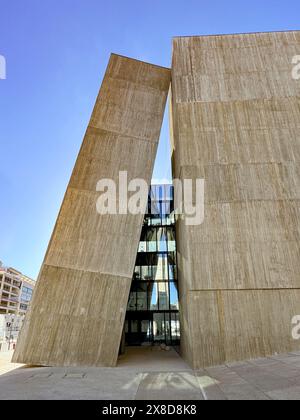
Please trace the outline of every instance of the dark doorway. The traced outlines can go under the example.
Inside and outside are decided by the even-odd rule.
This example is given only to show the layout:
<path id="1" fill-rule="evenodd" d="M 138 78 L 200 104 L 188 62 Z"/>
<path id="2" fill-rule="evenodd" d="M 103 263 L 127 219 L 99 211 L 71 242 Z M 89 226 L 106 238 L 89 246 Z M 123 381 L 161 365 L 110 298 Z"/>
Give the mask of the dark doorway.
<path id="1" fill-rule="evenodd" d="M 144 345 L 164 344 L 174 346 L 179 345 L 180 337 L 179 316 L 178 311 L 170 312 L 152 312 L 146 311 L 144 312 L 127 312 L 125 324 L 125 341 L 127 345 L 135 346 Z"/>

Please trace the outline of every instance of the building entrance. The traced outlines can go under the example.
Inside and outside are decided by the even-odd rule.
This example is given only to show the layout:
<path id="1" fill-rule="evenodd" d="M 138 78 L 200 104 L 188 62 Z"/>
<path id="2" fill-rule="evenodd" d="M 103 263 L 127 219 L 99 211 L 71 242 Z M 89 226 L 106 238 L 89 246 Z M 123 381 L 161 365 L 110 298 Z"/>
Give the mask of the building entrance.
<path id="1" fill-rule="evenodd" d="M 125 340 L 128 345 L 136 346 L 141 345 L 167 344 L 172 346 L 179 345 L 180 338 L 179 317 L 179 313 L 175 311 L 173 312 L 147 312 L 136 314 L 132 314 L 128 313 L 125 325 Z"/>

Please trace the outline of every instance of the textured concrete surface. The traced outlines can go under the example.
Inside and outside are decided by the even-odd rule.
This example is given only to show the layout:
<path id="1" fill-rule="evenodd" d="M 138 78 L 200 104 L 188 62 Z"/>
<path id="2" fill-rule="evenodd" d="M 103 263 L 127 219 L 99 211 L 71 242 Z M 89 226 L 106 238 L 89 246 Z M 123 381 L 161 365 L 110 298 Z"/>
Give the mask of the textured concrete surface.
<path id="1" fill-rule="evenodd" d="M 28 366 L 22 366 L 16 369 L 16 365 L 8 363 L 12 354 L 0 355 L 0 400 L 19 399 L 23 400 L 38 399 L 43 400 L 47 399 L 64 400 L 68 399 L 79 400 L 97 399 L 106 400 L 120 399 L 125 400 L 151 400 L 155 399 L 166 400 L 300 400 L 300 353 L 292 353 L 266 358 L 234 363 L 198 370 L 191 370 L 174 350 L 166 352 L 157 348 L 150 349 L 138 348 L 132 349 L 119 360 L 117 368 L 36 368 Z"/>
<path id="2" fill-rule="evenodd" d="M 95 206 L 101 193 L 96 191 L 98 180 L 111 179 L 119 192 L 119 172 L 126 172 L 128 184 L 133 180 L 140 178 L 150 183 L 170 81 L 170 70 L 165 68 L 112 54 L 103 81 L 59 214 L 40 273 L 31 303 L 17 345 L 14 361 L 45 366 L 115 366 L 117 359 L 135 261 L 144 215 L 122 211 L 127 214 L 99 214 Z M 118 213 L 123 210 L 116 203 Z"/>
<path id="3" fill-rule="evenodd" d="M 300 31 L 213 36 L 175 37 L 173 42 L 172 87 L 172 153 L 174 179 L 205 179 L 205 222 L 198 226 L 186 226 L 184 219 L 177 222 L 178 275 L 181 294 L 181 352 L 195 369 L 228 362 L 299 350 L 298 343 L 293 340 L 291 333 L 291 318 L 300 312 L 300 246 L 300 174 L 299 170 L 300 154 L 299 130 L 300 114 L 299 102 L 300 84 L 291 77 L 292 58 L 300 48 Z"/>

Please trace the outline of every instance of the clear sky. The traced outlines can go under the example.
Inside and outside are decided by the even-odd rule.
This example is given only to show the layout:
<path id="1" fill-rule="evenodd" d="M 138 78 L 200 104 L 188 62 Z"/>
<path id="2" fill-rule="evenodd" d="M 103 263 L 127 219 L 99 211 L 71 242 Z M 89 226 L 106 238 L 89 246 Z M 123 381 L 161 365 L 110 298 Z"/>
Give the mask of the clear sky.
<path id="1" fill-rule="evenodd" d="M 111 51 L 164 66 L 171 66 L 171 40 L 173 36 L 299 29 L 300 0 L 150 0 L 0 0 L 0 55 L 5 56 L 7 64 L 7 80 L 0 80 L 0 179 L 1 193 L 0 216 L 0 260 L 33 277 L 37 276 L 57 215 L 102 79 Z M 154 174 L 155 178 L 170 178 L 168 123 L 165 117 Z"/>

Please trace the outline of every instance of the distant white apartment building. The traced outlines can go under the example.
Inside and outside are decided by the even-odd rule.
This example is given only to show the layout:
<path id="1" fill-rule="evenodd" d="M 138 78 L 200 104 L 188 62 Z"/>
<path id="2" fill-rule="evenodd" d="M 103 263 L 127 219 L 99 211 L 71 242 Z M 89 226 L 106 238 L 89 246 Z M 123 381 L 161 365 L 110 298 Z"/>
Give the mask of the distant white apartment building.
<path id="1" fill-rule="evenodd" d="M 0 314 L 4 314 L 25 315 L 29 305 L 32 295 L 35 283 L 35 281 L 24 275 L 20 272 L 13 268 L 0 267 Z"/>
<path id="2" fill-rule="evenodd" d="M 23 323 L 24 318 L 32 297 L 35 281 L 24 275 L 20 272 L 13 268 L 9 268 L 0 266 L 0 351 L 6 351 L 14 348 L 19 332 Z"/>

